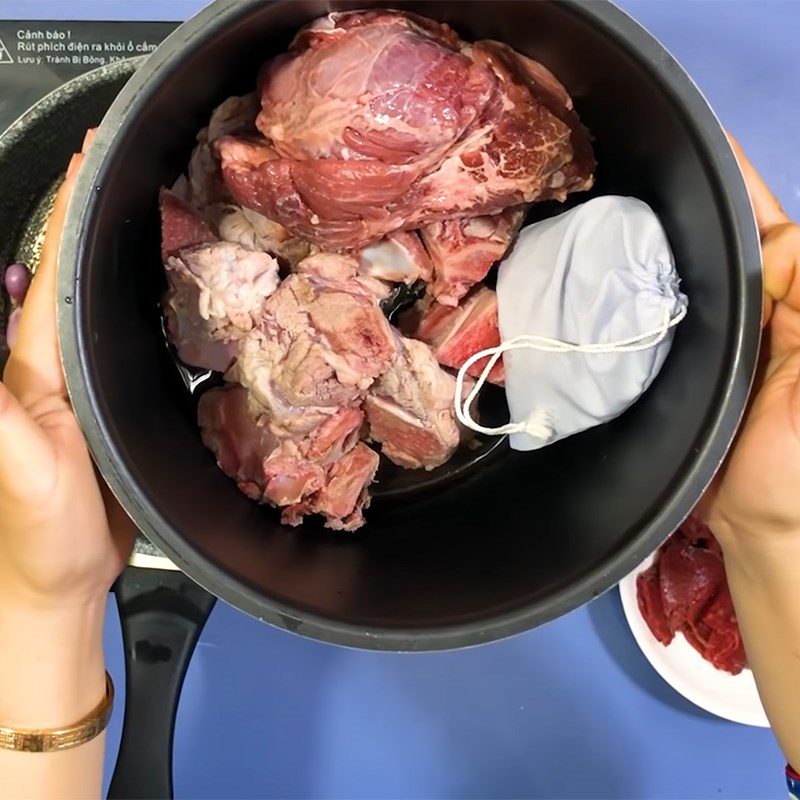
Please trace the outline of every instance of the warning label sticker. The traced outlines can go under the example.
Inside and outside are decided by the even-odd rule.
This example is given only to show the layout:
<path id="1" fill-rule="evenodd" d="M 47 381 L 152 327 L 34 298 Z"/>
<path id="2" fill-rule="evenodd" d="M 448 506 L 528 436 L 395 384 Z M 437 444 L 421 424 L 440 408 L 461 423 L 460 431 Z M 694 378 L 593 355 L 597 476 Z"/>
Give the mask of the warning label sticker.
<path id="1" fill-rule="evenodd" d="M 0 65 L 9 65 L 15 63 L 10 53 L 1 38 L 0 40 Z"/>
<path id="2" fill-rule="evenodd" d="M 149 39 L 140 35 L 135 37 L 117 37 L 112 34 L 90 41 L 83 37 L 74 36 L 71 28 L 57 29 L 24 26 L 16 31 L 15 42 L 17 55 L 15 60 L 21 65 L 38 66 L 44 64 L 98 67 L 117 60 L 153 53 L 161 39 Z"/>
<path id="3" fill-rule="evenodd" d="M 20 21 L 0 20 L 0 133 L 20 115 L 43 96 L 64 82 L 80 74 L 116 61 L 150 55 L 179 23 L 68 21 Z"/>

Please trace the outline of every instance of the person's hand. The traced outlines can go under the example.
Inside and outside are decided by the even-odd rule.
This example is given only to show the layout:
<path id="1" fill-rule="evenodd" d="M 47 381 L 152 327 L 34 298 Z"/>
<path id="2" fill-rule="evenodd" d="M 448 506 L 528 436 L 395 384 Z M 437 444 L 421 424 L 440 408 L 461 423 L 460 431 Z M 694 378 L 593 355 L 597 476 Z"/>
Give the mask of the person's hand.
<path id="1" fill-rule="evenodd" d="M 55 727 L 74 723 L 93 708 L 104 693 L 103 622 L 108 590 L 125 563 L 132 547 L 134 529 L 99 480 L 67 394 L 58 345 L 56 311 L 57 257 L 65 215 L 82 156 L 74 157 L 49 222 L 41 261 L 28 294 L 0 388 L 0 724 L 24 727 Z"/>
<path id="2" fill-rule="evenodd" d="M 800 765 L 800 700 L 796 691 L 800 659 L 800 608 L 797 601 L 797 570 L 800 563 L 800 228 L 793 224 L 736 143 L 732 142 L 749 190 L 762 240 L 764 288 L 764 332 L 761 367 L 744 423 L 721 473 L 717 476 L 700 509 L 723 548 L 727 579 L 748 659 L 767 716 L 790 765 Z"/>
<path id="3" fill-rule="evenodd" d="M 88 450 L 68 399 L 57 339 L 56 306 L 57 257 L 66 209 L 82 156 L 74 157 L 49 222 L 40 265 L 26 300 L 18 333 L 0 385 L 0 585 L 0 597 L 33 606 L 80 605 L 104 599 L 111 584 L 121 570 L 131 549 L 131 527 L 112 526 Z"/>
<path id="4" fill-rule="evenodd" d="M 791 221 L 736 143 L 732 141 L 751 196 L 762 240 L 764 287 L 764 321 L 763 364 L 743 426 L 725 465 L 706 498 L 703 510 L 709 524 L 725 548 L 761 548 L 790 543 L 800 545 L 800 228 Z"/>

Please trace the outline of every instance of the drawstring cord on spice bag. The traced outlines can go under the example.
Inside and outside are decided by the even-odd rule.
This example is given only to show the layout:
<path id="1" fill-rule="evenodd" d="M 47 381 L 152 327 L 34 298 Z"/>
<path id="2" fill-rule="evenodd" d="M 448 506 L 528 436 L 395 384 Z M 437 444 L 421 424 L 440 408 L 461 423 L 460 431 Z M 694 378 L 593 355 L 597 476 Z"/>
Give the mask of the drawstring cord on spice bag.
<path id="1" fill-rule="evenodd" d="M 525 421 L 511 422 L 495 428 L 489 428 L 481 425 L 471 416 L 471 409 L 492 370 L 504 352 L 522 349 L 533 349 L 541 352 L 560 353 L 574 352 L 594 355 L 640 352 L 656 346 L 665 339 L 669 331 L 685 318 L 687 311 L 685 306 L 671 319 L 668 312 L 663 324 L 658 328 L 631 338 L 605 343 L 576 344 L 536 335 L 521 335 L 470 356 L 460 368 L 457 376 L 454 402 L 456 415 L 461 424 L 477 433 L 494 436 L 524 433 L 547 442 L 554 434 L 550 414 L 544 409 L 537 409 Z M 470 368 L 483 358 L 490 358 L 467 398 L 463 397 L 464 380 Z"/>

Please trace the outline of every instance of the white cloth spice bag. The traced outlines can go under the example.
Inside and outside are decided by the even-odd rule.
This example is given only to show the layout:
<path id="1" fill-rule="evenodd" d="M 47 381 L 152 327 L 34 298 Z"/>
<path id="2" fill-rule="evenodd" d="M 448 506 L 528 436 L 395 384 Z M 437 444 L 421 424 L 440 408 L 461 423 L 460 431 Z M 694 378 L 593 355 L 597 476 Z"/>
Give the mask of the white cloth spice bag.
<path id="1" fill-rule="evenodd" d="M 480 380 L 463 407 L 456 403 L 460 421 L 485 433 L 509 433 L 511 448 L 528 452 L 615 418 L 633 404 L 651 384 L 665 361 L 671 345 L 675 325 L 687 314 L 687 297 L 679 291 L 679 280 L 666 236 L 656 214 L 643 202 L 631 197 L 601 196 L 558 216 L 523 229 L 513 249 L 500 265 L 497 286 L 501 347 L 483 353 L 504 358 L 506 391 L 512 422 L 499 429 L 486 429 L 473 423 L 468 407 L 482 386 Z"/>

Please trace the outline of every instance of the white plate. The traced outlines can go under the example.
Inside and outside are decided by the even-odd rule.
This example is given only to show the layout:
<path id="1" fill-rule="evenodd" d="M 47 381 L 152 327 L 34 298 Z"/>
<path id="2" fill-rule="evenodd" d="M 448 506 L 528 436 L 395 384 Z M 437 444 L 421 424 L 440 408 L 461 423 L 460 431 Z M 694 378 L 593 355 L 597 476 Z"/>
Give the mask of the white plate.
<path id="1" fill-rule="evenodd" d="M 738 723 L 761 727 L 770 727 L 758 694 L 752 672 L 748 668 L 735 676 L 717 669 L 704 659 L 686 640 L 681 633 L 677 633 L 671 644 L 665 647 L 654 637 L 639 610 L 637 601 L 636 576 L 652 564 L 655 556 L 651 556 L 635 570 L 620 582 L 619 589 L 623 607 L 629 626 L 640 648 L 648 660 L 661 677 L 683 696 L 696 705 L 715 715 Z"/>

